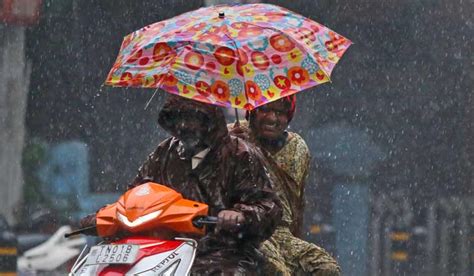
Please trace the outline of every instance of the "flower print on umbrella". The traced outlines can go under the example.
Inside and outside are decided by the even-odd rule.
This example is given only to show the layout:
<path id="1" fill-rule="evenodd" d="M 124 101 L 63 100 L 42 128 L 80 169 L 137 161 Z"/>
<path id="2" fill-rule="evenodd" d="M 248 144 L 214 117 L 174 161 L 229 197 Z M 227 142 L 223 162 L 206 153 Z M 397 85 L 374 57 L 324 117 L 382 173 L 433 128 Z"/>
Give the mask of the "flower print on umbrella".
<path id="1" fill-rule="evenodd" d="M 297 64 L 301 63 L 303 59 L 303 52 L 298 49 L 299 48 L 294 48 L 292 51 L 287 54 L 287 60 L 294 64 L 296 63 Z"/>
<path id="2" fill-rule="evenodd" d="M 268 17 L 264 15 L 254 15 L 252 21 L 255 22 L 268 22 Z"/>
<path id="3" fill-rule="evenodd" d="M 269 67 L 270 63 L 269 59 L 264 53 L 257 51 L 255 51 L 251 53 L 251 59 L 252 63 L 257 69 L 261 70 L 265 70 Z"/>
<path id="4" fill-rule="evenodd" d="M 238 22 L 234 22 L 230 24 L 231 28 L 239 30 L 243 30 L 244 29 L 253 27 L 252 25 L 246 22 L 240 18 Z"/>
<path id="5" fill-rule="evenodd" d="M 203 55 L 207 55 L 211 54 L 215 51 L 216 47 L 213 45 L 209 43 L 193 43 L 192 46 L 192 51 L 197 52 Z"/>
<path id="6" fill-rule="evenodd" d="M 230 65 L 235 61 L 237 60 L 235 51 L 227 47 L 220 47 L 216 49 L 214 53 L 214 56 L 219 63 L 225 66 L 229 66 Z"/>
<path id="7" fill-rule="evenodd" d="M 243 28 L 238 31 L 238 37 L 240 38 L 244 38 L 255 37 L 263 33 L 262 29 L 257 27 L 251 26 L 253 27 Z"/>
<path id="8" fill-rule="evenodd" d="M 311 56 L 307 55 L 302 62 L 302 67 L 307 70 L 309 74 L 312 74 L 319 70 L 319 66 L 318 65 Z"/>
<path id="9" fill-rule="evenodd" d="M 244 86 L 242 81 L 238 79 L 234 78 L 234 79 L 229 80 L 228 84 L 230 89 L 230 93 L 232 97 L 237 97 L 241 94 L 244 89 Z"/>
<path id="10" fill-rule="evenodd" d="M 229 31 L 227 26 L 225 25 L 221 25 L 223 26 L 213 26 L 207 29 L 205 32 L 212 34 L 219 35 L 219 36 L 223 36 L 223 34 L 227 34 Z"/>
<path id="11" fill-rule="evenodd" d="M 271 83 L 269 79 L 266 75 L 262 74 L 257 74 L 254 78 L 255 83 L 262 89 L 260 90 L 266 90 L 270 88 Z"/>
<path id="12" fill-rule="evenodd" d="M 207 83 L 204 81 L 197 81 L 195 84 L 196 89 L 199 94 L 205 97 L 207 97 L 211 95 L 211 86 Z"/>
<path id="13" fill-rule="evenodd" d="M 316 38 L 314 31 L 311 30 L 307 28 L 301 27 L 299 28 L 295 28 L 293 31 L 293 33 L 297 39 L 307 45 L 312 45 Z"/>
<path id="14" fill-rule="evenodd" d="M 271 60 L 273 63 L 278 65 L 279 64 L 282 62 L 282 59 L 280 55 L 276 54 L 275 54 L 271 56 Z"/>
<path id="15" fill-rule="evenodd" d="M 246 65 L 242 65 L 240 61 L 239 60 L 236 64 L 236 71 L 240 76 L 244 76 L 244 66 Z"/>
<path id="16" fill-rule="evenodd" d="M 256 27 L 248 27 L 250 28 L 246 28 L 239 31 L 239 36 L 250 37 L 254 37 L 262 34 L 263 32 L 264 31 L 260 28 Z"/>
<path id="17" fill-rule="evenodd" d="M 237 73 L 237 68 L 233 66 L 220 66 L 220 70 L 219 74 L 221 78 L 225 81 L 226 81 L 229 79 L 234 77 Z"/>
<path id="18" fill-rule="evenodd" d="M 277 75 L 273 80 L 276 87 L 277 87 L 282 90 L 286 90 L 290 88 L 291 86 L 291 81 L 285 76 L 281 75 Z"/>
<path id="19" fill-rule="evenodd" d="M 199 41 L 208 43 L 213 44 L 211 43 L 217 44 L 221 42 L 222 38 L 219 36 L 215 34 L 208 33 L 204 33 L 197 36 L 196 40 L 200 40 Z"/>
<path id="20" fill-rule="evenodd" d="M 315 74 L 316 79 L 317 83 L 323 83 L 329 81 L 329 79 L 326 74 L 325 72 L 320 69 L 321 70 L 318 70 Z"/>
<path id="21" fill-rule="evenodd" d="M 200 23 L 195 24 L 191 27 L 191 31 L 199 32 L 204 29 L 207 25 L 208 24 L 204 22 L 200 22 Z"/>
<path id="22" fill-rule="evenodd" d="M 133 75 L 129 72 L 126 72 L 122 73 L 122 74 L 120 78 L 120 82 L 119 80 L 118 85 L 128 85 L 132 79 L 133 77 Z"/>
<path id="23" fill-rule="evenodd" d="M 193 83 L 193 79 L 192 75 L 184 71 L 180 70 L 173 71 L 175 76 L 181 83 L 188 85 L 192 84 Z"/>
<path id="24" fill-rule="evenodd" d="M 160 62 L 165 60 L 169 61 L 175 57 L 176 56 L 176 52 L 166 43 L 162 42 L 155 44 L 153 51 L 153 55 L 152 57 L 155 62 Z"/>
<path id="25" fill-rule="evenodd" d="M 148 81 L 145 74 L 143 73 L 139 73 L 135 75 L 134 80 L 134 86 L 142 86 L 148 83 Z"/>
<path id="26" fill-rule="evenodd" d="M 152 87 L 156 87 L 156 86 L 158 82 L 156 77 L 154 76 L 145 75 L 142 80 L 142 83 L 143 87 L 152 88 Z"/>
<path id="27" fill-rule="evenodd" d="M 189 32 L 181 30 L 177 30 L 177 31 L 173 33 L 173 38 L 178 40 L 185 41 L 192 39 L 193 35 L 194 37 L 194 32 Z"/>
<path id="28" fill-rule="evenodd" d="M 200 80 L 206 79 L 207 78 L 207 74 L 209 73 L 207 70 L 207 68 L 203 68 L 205 69 L 202 69 L 195 73 L 194 78 L 194 80 L 193 80 L 195 83 L 199 81 Z"/>
<path id="29" fill-rule="evenodd" d="M 295 33 L 298 37 L 299 38 L 303 40 L 308 39 L 306 40 L 314 41 L 316 40 L 315 31 L 311 29 L 303 27 L 300 28 L 295 30 Z"/>
<path id="30" fill-rule="evenodd" d="M 265 51 L 267 48 L 269 43 L 267 38 L 263 36 L 259 37 L 256 37 L 255 39 L 248 42 L 248 46 L 253 50 L 258 51 Z"/>
<path id="31" fill-rule="evenodd" d="M 164 75 L 155 74 L 154 76 L 153 74 L 153 83 L 151 83 L 149 87 L 152 87 L 157 88 L 161 86 L 162 84 L 162 80 L 163 82 Z"/>
<path id="32" fill-rule="evenodd" d="M 118 85 L 120 84 L 118 83 L 121 79 L 123 73 L 126 72 L 126 69 L 118 65 L 120 65 L 119 63 L 115 63 L 108 75 L 106 81 L 107 82 L 117 82 L 117 86 Z"/>
<path id="33" fill-rule="evenodd" d="M 162 81 L 162 85 L 165 86 L 171 87 L 176 85 L 178 82 L 178 81 L 174 76 L 173 74 L 169 73 L 167 74 L 165 74 L 161 75 Z"/>
<path id="34" fill-rule="evenodd" d="M 345 38 L 331 31 L 329 33 L 330 40 L 326 41 L 325 44 L 326 47 L 329 51 L 337 53 L 339 49 L 339 46 L 343 45 L 347 42 Z"/>
<path id="35" fill-rule="evenodd" d="M 309 76 L 309 75 L 307 71 L 305 69 L 298 66 L 297 66 L 290 68 L 288 71 L 288 78 L 290 79 L 291 83 L 299 86 L 303 86 L 310 81 Z"/>
<path id="36" fill-rule="evenodd" d="M 314 51 L 314 56 L 318 55 L 323 58 L 327 58 L 329 52 L 325 45 L 325 42 L 328 41 L 329 37 L 330 36 L 325 35 L 321 35 L 311 46 L 311 47 Z"/>
<path id="37" fill-rule="evenodd" d="M 259 15 L 259 13 L 257 13 L 251 10 L 247 9 L 247 10 L 240 12 L 240 16 L 245 17 L 252 19 L 255 18 L 253 17 Z"/>
<path id="38" fill-rule="evenodd" d="M 304 20 L 301 16 L 289 13 L 285 15 L 286 23 L 295 27 L 301 27 L 303 24 Z"/>
<path id="39" fill-rule="evenodd" d="M 130 86 L 134 87 L 138 86 L 142 86 L 144 84 L 144 80 L 143 79 L 145 75 L 143 73 L 139 73 L 134 75 L 133 74 L 129 72 L 124 72 L 126 73 L 122 74 L 121 81 Z"/>
<path id="40" fill-rule="evenodd" d="M 243 70 L 243 66 L 247 64 L 248 62 L 248 57 L 245 51 L 239 48 L 237 51 L 237 62 L 235 66 L 236 71 L 240 76 L 244 76 Z"/>
<path id="41" fill-rule="evenodd" d="M 295 44 L 291 41 L 291 39 L 284 35 L 278 34 L 274 34 L 276 35 L 271 36 L 269 40 L 270 40 L 270 45 L 276 50 L 280 52 L 288 52 L 295 48 Z"/>
<path id="42" fill-rule="evenodd" d="M 214 73 L 216 70 L 216 63 L 214 62 L 207 62 L 205 65 L 205 69 L 208 70 L 209 73 Z"/>
<path id="43" fill-rule="evenodd" d="M 202 55 L 198 52 L 189 52 L 185 55 L 184 60 L 185 64 L 189 69 L 196 70 L 200 69 L 204 64 L 204 59 Z"/>
<path id="44" fill-rule="evenodd" d="M 273 13 L 274 12 L 270 12 L 266 14 L 268 22 L 278 22 L 282 20 L 284 16 L 281 12 L 277 12 Z"/>
<path id="45" fill-rule="evenodd" d="M 249 64 L 244 65 L 239 68 L 239 67 L 236 68 L 238 73 L 240 76 L 244 76 L 245 79 L 252 79 L 255 73 L 256 68 L 255 67 L 252 63 L 247 63 Z"/>
<path id="46" fill-rule="evenodd" d="M 127 63 L 134 63 L 142 57 L 143 51 L 144 50 L 140 49 L 130 56 L 126 62 Z"/>
<path id="47" fill-rule="evenodd" d="M 317 53 L 315 53 L 314 56 L 316 60 L 316 61 L 320 67 L 321 70 L 322 68 L 325 72 L 329 68 L 330 64 L 327 58 L 328 55 L 325 56 L 327 57 L 323 57 Z"/>
<path id="48" fill-rule="evenodd" d="M 339 59 L 339 57 L 336 52 L 329 52 L 329 56 L 328 54 L 327 60 L 330 62 L 330 66 L 332 67 L 331 63 L 333 64 L 337 62 Z"/>
<path id="49" fill-rule="evenodd" d="M 142 66 L 148 65 L 150 62 L 151 61 L 149 57 L 148 56 L 144 56 L 142 57 L 138 60 L 138 64 Z"/>
<path id="50" fill-rule="evenodd" d="M 255 101 L 257 101 L 261 99 L 262 95 L 260 88 L 256 83 L 250 80 L 249 80 L 245 82 L 245 90 L 247 97 Z"/>
<path id="51" fill-rule="evenodd" d="M 239 62 L 240 62 L 242 66 L 243 65 L 247 64 L 248 60 L 248 57 L 245 51 L 239 48 L 237 51 L 237 58 Z"/>
<path id="52" fill-rule="evenodd" d="M 214 82 L 211 87 L 211 91 L 212 95 L 220 101 L 223 102 L 228 101 L 229 97 L 230 97 L 230 93 L 228 85 L 225 82 L 218 80 Z"/>

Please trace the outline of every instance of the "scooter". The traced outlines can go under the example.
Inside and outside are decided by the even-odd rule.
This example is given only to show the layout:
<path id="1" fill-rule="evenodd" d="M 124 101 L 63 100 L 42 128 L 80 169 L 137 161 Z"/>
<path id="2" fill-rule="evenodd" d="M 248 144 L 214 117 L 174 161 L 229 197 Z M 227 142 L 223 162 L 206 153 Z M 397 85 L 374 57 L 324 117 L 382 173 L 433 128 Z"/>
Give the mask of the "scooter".
<path id="1" fill-rule="evenodd" d="M 96 213 L 96 225 L 77 230 L 65 235 L 69 237 L 79 234 L 96 235 L 103 239 L 102 243 L 91 247 L 86 255 L 86 247 L 74 264 L 69 275 L 189 275 L 196 253 L 197 243 L 195 239 L 205 234 L 206 225 L 217 224 L 217 218 L 208 216 L 208 205 L 199 202 L 184 199 L 181 194 L 168 187 L 155 183 L 149 182 L 129 190 L 119 198 L 118 202 L 105 206 Z"/>

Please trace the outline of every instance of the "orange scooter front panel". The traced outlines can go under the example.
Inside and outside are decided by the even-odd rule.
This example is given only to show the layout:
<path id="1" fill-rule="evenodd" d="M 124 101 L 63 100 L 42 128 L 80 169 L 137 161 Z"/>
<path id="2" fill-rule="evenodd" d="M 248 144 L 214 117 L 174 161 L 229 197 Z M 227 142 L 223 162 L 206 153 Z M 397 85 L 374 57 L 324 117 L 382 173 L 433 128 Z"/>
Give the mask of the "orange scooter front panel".
<path id="1" fill-rule="evenodd" d="M 117 203 L 113 203 L 102 208 L 97 212 L 96 217 L 96 226 L 97 232 L 99 236 L 104 237 L 112 236 L 116 234 L 120 227 L 119 222 L 116 217 L 117 209 Z"/>
<path id="2" fill-rule="evenodd" d="M 97 217 L 97 231 L 99 235 L 104 237 L 111 236 L 121 229 L 133 233 L 148 232 L 161 229 L 171 230 L 178 233 L 203 235 L 205 232 L 205 228 L 198 228 L 193 225 L 193 219 L 200 216 L 206 216 L 208 212 L 208 206 L 202 203 L 190 200 L 184 199 L 181 194 L 163 185 L 149 182 L 129 190 L 114 204 L 105 207 L 98 212 Z"/>

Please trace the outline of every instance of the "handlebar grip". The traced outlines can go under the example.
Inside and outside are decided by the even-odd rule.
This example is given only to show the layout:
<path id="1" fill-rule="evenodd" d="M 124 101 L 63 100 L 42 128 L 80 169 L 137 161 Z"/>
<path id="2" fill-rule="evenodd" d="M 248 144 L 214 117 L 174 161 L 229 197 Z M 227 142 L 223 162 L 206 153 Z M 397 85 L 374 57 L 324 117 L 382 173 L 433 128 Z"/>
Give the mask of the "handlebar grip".
<path id="1" fill-rule="evenodd" d="M 216 225 L 218 221 L 218 218 L 214 216 L 201 216 L 203 217 L 198 217 L 193 220 L 193 225 L 198 228 L 201 228 L 206 225 Z"/>
<path id="2" fill-rule="evenodd" d="M 88 235 L 97 235 L 97 231 L 96 226 L 89 226 L 87 227 L 78 229 L 64 235 L 65 238 L 69 238 L 69 237 L 81 234 Z"/>

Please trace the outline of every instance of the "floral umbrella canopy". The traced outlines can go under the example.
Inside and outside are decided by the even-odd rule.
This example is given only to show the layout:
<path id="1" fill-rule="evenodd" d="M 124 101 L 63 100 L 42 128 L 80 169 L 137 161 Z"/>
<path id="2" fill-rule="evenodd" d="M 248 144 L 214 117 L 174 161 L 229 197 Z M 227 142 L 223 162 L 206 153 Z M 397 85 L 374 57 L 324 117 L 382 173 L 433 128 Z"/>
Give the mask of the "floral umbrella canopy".
<path id="1" fill-rule="evenodd" d="M 334 67 L 352 42 L 322 25 L 300 15 L 280 7 L 267 4 L 250 4 L 230 6 L 224 5 L 203 8 L 149 25 L 126 36 L 123 41 L 118 57 L 107 78 L 105 84 L 114 86 L 129 87 L 160 88 L 168 92 L 199 101 L 226 107 L 232 107 L 250 110 L 267 103 L 328 81 Z"/>

